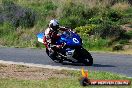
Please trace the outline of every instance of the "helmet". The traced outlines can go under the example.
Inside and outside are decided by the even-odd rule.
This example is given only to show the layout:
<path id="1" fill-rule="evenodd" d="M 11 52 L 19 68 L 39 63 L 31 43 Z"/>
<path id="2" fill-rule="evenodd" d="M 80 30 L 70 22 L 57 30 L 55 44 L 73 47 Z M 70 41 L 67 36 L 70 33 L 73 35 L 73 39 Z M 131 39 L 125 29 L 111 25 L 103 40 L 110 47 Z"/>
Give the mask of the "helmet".
<path id="1" fill-rule="evenodd" d="M 59 22 L 55 19 L 54 19 L 50 21 L 49 26 L 51 28 L 55 31 L 57 31 L 57 30 L 59 27 Z"/>

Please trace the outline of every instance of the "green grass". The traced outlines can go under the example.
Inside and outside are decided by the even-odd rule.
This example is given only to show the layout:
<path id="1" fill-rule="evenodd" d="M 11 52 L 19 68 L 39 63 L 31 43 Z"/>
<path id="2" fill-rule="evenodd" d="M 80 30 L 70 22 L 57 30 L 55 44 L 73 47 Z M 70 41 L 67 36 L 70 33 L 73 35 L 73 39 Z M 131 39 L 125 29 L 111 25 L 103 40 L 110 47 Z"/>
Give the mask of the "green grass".
<path id="1" fill-rule="evenodd" d="M 111 47 L 108 47 L 109 41 L 110 40 L 100 38 L 95 36 L 91 37 L 91 36 L 82 35 L 84 36 L 81 36 L 83 41 L 83 45 L 86 49 L 94 51 L 111 51 Z"/>
<path id="2" fill-rule="evenodd" d="M 69 71 L 61 70 L 64 72 L 69 75 L 71 75 L 71 77 L 69 78 L 50 78 L 47 80 L 22 80 L 10 78 L 11 79 L 0 79 L 0 88 L 84 88 L 84 87 L 81 86 L 79 82 L 79 80 L 81 76 L 81 72 L 79 71 Z M 107 72 L 90 71 L 89 74 L 89 78 L 92 79 L 127 79 L 132 81 L 132 79 L 128 78 L 124 76 L 119 75 Z M 96 87 L 97 88 L 131 88 L 132 86 L 132 85 L 128 86 L 89 86 L 85 88 L 94 88 Z"/>

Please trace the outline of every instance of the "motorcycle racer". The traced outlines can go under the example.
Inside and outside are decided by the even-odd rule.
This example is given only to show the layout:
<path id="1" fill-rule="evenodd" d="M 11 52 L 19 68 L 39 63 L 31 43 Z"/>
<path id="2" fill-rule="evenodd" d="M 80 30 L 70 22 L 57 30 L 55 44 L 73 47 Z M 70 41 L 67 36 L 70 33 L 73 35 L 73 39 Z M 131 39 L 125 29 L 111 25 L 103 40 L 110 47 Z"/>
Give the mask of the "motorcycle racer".
<path id="1" fill-rule="evenodd" d="M 60 33 L 59 35 L 58 32 L 59 30 L 64 31 L 68 29 L 64 27 L 60 27 L 59 24 L 58 20 L 54 19 L 52 19 L 49 24 L 49 26 L 45 31 L 45 37 L 43 39 L 44 44 L 46 47 L 46 48 L 50 50 L 52 48 L 49 48 L 53 45 L 55 45 L 56 40 L 60 37 Z M 59 48 L 60 46 L 61 48 L 61 45 L 57 45 L 59 46 L 55 46 Z"/>
<path id="2" fill-rule="evenodd" d="M 43 39 L 44 44 L 46 48 L 47 49 L 49 49 L 47 50 L 51 52 L 50 55 L 52 57 L 52 55 L 56 55 L 55 54 L 53 50 L 53 48 L 51 48 L 52 46 L 56 44 L 57 39 L 59 39 L 60 35 L 59 33 L 58 35 L 58 31 L 60 31 L 58 30 L 65 31 L 68 29 L 64 27 L 60 27 L 59 24 L 58 20 L 54 19 L 52 19 L 49 24 L 49 26 L 45 31 L 45 35 Z M 62 47 L 64 45 L 62 44 L 60 45 L 56 45 L 56 49 L 57 47 L 58 49 Z M 55 58 L 51 58 L 53 59 L 55 59 Z"/>

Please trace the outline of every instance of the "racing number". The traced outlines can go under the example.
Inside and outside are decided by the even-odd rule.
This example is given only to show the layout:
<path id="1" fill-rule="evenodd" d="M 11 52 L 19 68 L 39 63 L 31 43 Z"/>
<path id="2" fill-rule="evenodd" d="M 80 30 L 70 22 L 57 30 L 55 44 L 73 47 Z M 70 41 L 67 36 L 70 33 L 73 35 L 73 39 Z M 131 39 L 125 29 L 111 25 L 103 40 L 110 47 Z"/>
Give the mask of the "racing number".
<path id="1" fill-rule="evenodd" d="M 78 43 L 80 42 L 75 38 L 73 38 L 73 42 Z"/>

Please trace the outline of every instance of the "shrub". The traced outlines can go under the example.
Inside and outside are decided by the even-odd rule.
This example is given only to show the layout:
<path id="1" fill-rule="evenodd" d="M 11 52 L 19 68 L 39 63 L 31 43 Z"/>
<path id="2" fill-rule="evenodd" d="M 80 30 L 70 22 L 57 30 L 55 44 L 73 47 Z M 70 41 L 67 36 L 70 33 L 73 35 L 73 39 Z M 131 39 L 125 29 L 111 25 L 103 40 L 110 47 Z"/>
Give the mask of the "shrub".
<path id="1" fill-rule="evenodd" d="M 132 16 L 132 7 L 128 8 L 128 9 L 124 11 L 124 17 L 127 18 L 131 18 Z"/>
<path id="2" fill-rule="evenodd" d="M 110 4 L 113 5 L 117 3 L 128 2 L 128 0 L 110 0 Z"/>
<path id="3" fill-rule="evenodd" d="M 59 12 L 56 11 L 58 7 L 57 3 L 56 5 L 52 0 L 46 0 L 42 1 L 33 1 L 31 4 L 30 0 L 28 4 L 26 4 L 26 7 L 31 8 L 37 15 L 36 19 L 37 19 L 36 25 L 38 29 L 41 29 L 43 26 L 45 29 L 45 26 L 46 28 L 49 21 L 50 20 L 54 17 L 55 18 L 57 18 L 57 13 Z"/>
<path id="4" fill-rule="evenodd" d="M 112 24 L 114 25 L 107 23 L 109 24 L 106 23 L 104 24 L 99 25 L 101 26 L 97 26 L 99 27 L 95 29 L 91 32 L 95 35 L 97 35 L 103 38 L 112 38 L 116 39 L 121 37 L 125 32 L 119 25 L 116 25 Z"/>
<path id="5" fill-rule="evenodd" d="M 12 24 L 8 22 L 4 22 L 4 23 L 0 25 L 0 37 L 5 36 L 6 36 L 10 33 L 12 33 L 15 29 L 12 25 Z"/>
<path id="6" fill-rule="evenodd" d="M 43 3 L 42 6 L 38 6 L 41 8 L 42 12 L 40 13 L 38 10 L 37 12 L 44 15 L 46 19 L 46 16 L 53 15 L 57 16 L 56 15 L 56 13 L 52 14 L 51 15 L 51 11 L 58 9 L 57 8 L 57 6 L 51 1 L 47 1 Z"/>
<path id="7" fill-rule="evenodd" d="M 107 15 L 110 20 L 115 22 L 120 20 L 120 18 L 121 20 L 123 16 L 122 13 L 116 10 L 109 10 L 108 14 Z"/>
<path id="8" fill-rule="evenodd" d="M 115 40 L 123 37 L 125 33 L 125 29 L 124 31 L 121 26 L 115 24 L 110 21 L 111 22 L 108 21 L 106 22 L 105 22 L 99 25 L 98 23 L 98 25 L 92 24 L 90 24 L 86 26 L 82 26 L 75 28 L 76 31 L 82 34 L 95 35 L 102 38 L 113 38 Z"/>
<path id="9" fill-rule="evenodd" d="M 4 21 L 3 16 L 3 12 L 2 14 L 3 10 L 2 6 L 0 6 L 0 23 L 1 25 Z"/>
<path id="10" fill-rule="evenodd" d="M 81 26 L 82 24 L 82 26 L 86 24 L 85 21 L 87 21 L 78 17 L 80 16 L 71 16 L 64 18 L 60 19 L 60 21 L 61 25 L 66 26 L 68 26 L 74 29 L 75 28 L 78 26 Z"/>
<path id="11" fill-rule="evenodd" d="M 33 27 L 35 25 L 36 17 L 34 16 L 36 16 L 34 12 L 30 9 L 26 9 L 19 11 L 23 13 L 19 14 L 14 15 L 17 17 L 13 19 L 13 24 L 14 22 L 15 26 L 18 26 L 27 27 L 25 28 L 29 27 Z M 21 14 L 22 14 L 22 15 L 21 16 Z M 16 19 L 16 20 L 15 21 L 15 19 Z"/>
<path id="12" fill-rule="evenodd" d="M 60 21 L 62 24 L 63 25 L 72 26 L 70 27 L 74 28 L 78 26 L 83 26 L 87 24 L 89 20 L 87 19 L 91 19 L 90 18 L 97 15 L 99 11 L 98 12 L 98 8 L 86 8 L 81 4 L 77 4 L 71 1 L 69 3 L 68 0 L 66 4 L 64 4 L 63 8 L 62 6 L 61 18 L 60 16 Z"/>
<path id="13" fill-rule="evenodd" d="M 132 22 L 132 19 L 130 18 L 124 18 L 126 17 L 123 18 L 117 22 L 117 24 L 122 25 Z"/>
<path id="14" fill-rule="evenodd" d="M 103 23 L 103 20 L 101 16 L 95 16 L 97 17 L 93 17 L 89 19 L 89 23 L 92 24 L 99 24 Z"/>
<path id="15" fill-rule="evenodd" d="M 122 11 L 126 10 L 131 6 L 127 3 L 123 2 L 124 3 L 117 3 L 111 7 L 111 8 L 115 10 Z"/>
<path id="16" fill-rule="evenodd" d="M 112 47 L 112 51 L 124 50 L 123 49 L 123 45 L 121 44 L 117 44 Z"/>
<path id="17" fill-rule="evenodd" d="M 132 30 L 130 31 L 129 31 L 124 34 L 126 38 L 131 39 L 132 39 Z"/>
<path id="18" fill-rule="evenodd" d="M 98 25 L 91 24 L 90 25 L 84 26 L 82 26 L 75 28 L 76 31 L 82 34 L 91 34 L 91 30 L 92 32 L 97 26 Z"/>
<path id="19" fill-rule="evenodd" d="M 0 24 L 3 24 L 4 20 L 2 13 L 0 13 Z"/>
<path id="20" fill-rule="evenodd" d="M 22 7 L 17 5 L 13 2 L 9 0 L 10 1 L 6 0 L 3 0 L 2 5 L 3 9 L 3 13 L 2 11 L 4 17 L 4 21 L 9 21 L 10 22 L 16 27 L 20 26 L 25 27 L 30 27 L 34 26 L 36 19 L 36 15 L 31 9 L 23 8 Z"/>
<path id="21" fill-rule="evenodd" d="M 109 37 L 109 38 L 113 37 L 117 38 L 121 37 L 124 32 L 126 32 L 119 26 L 111 25 L 107 25 L 103 27 L 101 33 L 102 31 L 101 37 L 105 38 L 103 37 Z"/>
<path id="22" fill-rule="evenodd" d="M 96 36 L 90 36 L 82 35 L 82 40 L 83 38 L 84 42 L 83 44 L 85 48 L 92 49 L 97 49 L 95 50 L 99 49 L 98 50 L 106 48 L 108 46 L 108 42 L 110 42 L 106 39 L 99 38 Z"/>
<path id="23" fill-rule="evenodd" d="M 120 39 L 119 44 L 126 44 L 130 42 L 126 39 L 127 40 L 121 40 Z"/>
<path id="24" fill-rule="evenodd" d="M 93 42 L 93 46 L 97 48 L 98 49 L 103 48 L 108 46 L 108 40 L 100 38 L 99 38 L 95 39 L 95 41 Z"/>

